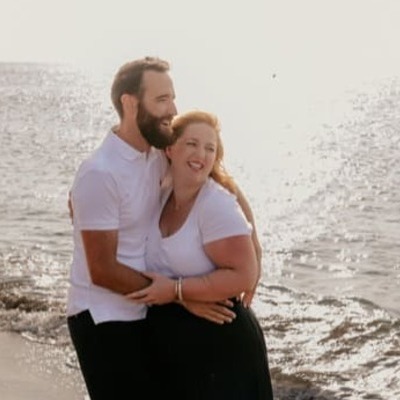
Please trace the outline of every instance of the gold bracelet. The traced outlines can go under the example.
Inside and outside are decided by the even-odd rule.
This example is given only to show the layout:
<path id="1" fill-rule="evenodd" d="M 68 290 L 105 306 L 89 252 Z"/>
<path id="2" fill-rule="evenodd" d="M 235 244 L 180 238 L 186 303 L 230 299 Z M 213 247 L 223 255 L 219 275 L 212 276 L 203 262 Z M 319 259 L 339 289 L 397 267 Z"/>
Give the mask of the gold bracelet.
<path id="1" fill-rule="evenodd" d="M 177 278 L 175 281 L 174 290 L 175 288 L 175 299 L 178 299 L 178 295 L 179 297 L 178 292 L 179 292 L 178 289 L 178 282 L 179 282 Z"/>
<path id="2" fill-rule="evenodd" d="M 179 277 L 177 281 L 176 288 L 177 293 L 177 297 L 180 302 L 183 302 L 182 285 L 183 280 L 182 277 Z"/>

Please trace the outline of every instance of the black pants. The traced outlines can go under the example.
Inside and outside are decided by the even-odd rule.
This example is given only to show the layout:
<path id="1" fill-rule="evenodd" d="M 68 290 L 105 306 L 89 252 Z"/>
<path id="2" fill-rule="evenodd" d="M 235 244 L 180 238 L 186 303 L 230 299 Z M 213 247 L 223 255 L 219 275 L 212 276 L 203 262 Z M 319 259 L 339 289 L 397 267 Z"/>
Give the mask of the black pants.
<path id="1" fill-rule="evenodd" d="M 68 318 L 68 325 L 73 344 L 77 353 L 80 366 L 91 400 L 112 400 L 127 399 L 131 400 L 149 398 L 149 378 L 148 369 L 146 321 L 142 320 L 125 322 L 126 321 L 106 322 L 95 325 L 89 310 Z"/>
<path id="2" fill-rule="evenodd" d="M 254 313 L 249 309 L 244 308 L 240 302 L 235 301 L 233 310 L 236 314 L 235 320 L 230 324 L 219 325 L 197 317 L 189 312 L 178 304 L 171 304 L 160 306 L 153 306 L 148 309 L 147 319 L 152 355 L 154 374 L 153 387 L 159 388 L 158 399 L 171 398 L 175 400 L 273 400 L 273 393 L 268 363 L 267 350 L 263 333 Z"/>

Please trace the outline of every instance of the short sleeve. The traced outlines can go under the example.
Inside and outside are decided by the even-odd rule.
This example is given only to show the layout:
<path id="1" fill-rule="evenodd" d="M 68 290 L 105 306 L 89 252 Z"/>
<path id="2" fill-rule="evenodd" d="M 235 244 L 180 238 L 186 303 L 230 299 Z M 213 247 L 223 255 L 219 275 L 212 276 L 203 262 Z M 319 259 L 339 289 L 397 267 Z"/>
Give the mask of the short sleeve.
<path id="1" fill-rule="evenodd" d="M 221 188 L 220 190 L 215 190 L 208 194 L 199 212 L 199 225 L 203 244 L 229 237 L 241 235 L 250 235 L 252 231 L 251 225 L 246 219 L 239 205 L 236 200 L 236 197 Z"/>
<path id="2" fill-rule="evenodd" d="M 77 176 L 77 178 L 73 186 L 71 195 L 73 211 L 73 220 L 77 225 L 80 230 L 111 230 L 118 229 L 119 225 L 119 210 L 117 186 L 112 176 L 109 172 L 101 170 L 91 169 Z"/>

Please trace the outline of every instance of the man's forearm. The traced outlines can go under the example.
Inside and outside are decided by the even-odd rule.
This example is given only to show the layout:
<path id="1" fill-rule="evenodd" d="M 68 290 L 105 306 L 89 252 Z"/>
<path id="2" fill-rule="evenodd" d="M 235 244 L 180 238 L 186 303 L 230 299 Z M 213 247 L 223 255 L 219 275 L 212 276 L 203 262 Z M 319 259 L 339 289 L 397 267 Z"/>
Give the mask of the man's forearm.
<path id="1" fill-rule="evenodd" d="M 147 287 L 151 282 L 150 278 L 145 277 L 142 273 L 119 262 L 115 262 L 112 268 L 105 268 L 101 269 L 95 274 L 91 274 L 92 282 L 96 285 L 100 286 L 121 294 L 127 294 Z"/>
<path id="2" fill-rule="evenodd" d="M 94 284 L 108 289 L 121 294 L 125 294 L 142 289 L 150 284 L 150 280 L 138 271 L 117 261 L 118 231 L 81 231 L 82 238 L 89 272 L 91 279 Z"/>

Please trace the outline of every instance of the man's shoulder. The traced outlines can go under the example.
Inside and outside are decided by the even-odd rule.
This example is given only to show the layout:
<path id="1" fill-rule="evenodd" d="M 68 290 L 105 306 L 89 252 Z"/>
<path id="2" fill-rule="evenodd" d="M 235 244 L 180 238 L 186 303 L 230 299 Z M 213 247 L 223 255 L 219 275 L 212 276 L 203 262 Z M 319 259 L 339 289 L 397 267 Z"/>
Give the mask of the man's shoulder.
<path id="1" fill-rule="evenodd" d="M 91 171 L 106 172 L 111 172 L 113 164 L 110 159 L 108 155 L 100 148 L 99 148 L 94 151 L 86 158 L 82 162 L 79 169 L 80 173 Z"/>
<path id="2" fill-rule="evenodd" d="M 104 147 L 102 142 L 98 148 L 92 151 L 86 158 L 82 160 L 75 175 L 74 186 L 78 184 L 85 183 L 88 179 L 93 180 L 114 179 L 115 172 L 114 171 L 115 167 L 115 163 L 110 156 Z"/>
<path id="3" fill-rule="evenodd" d="M 103 139 L 97 147 L 82 161 L 81 166 L 82 168 L 98 170 L 108 170 L 112 169 L 115 164 L 115 159 L 119 156 L 112 147 L 112 138 L 109 132 Z"/>

